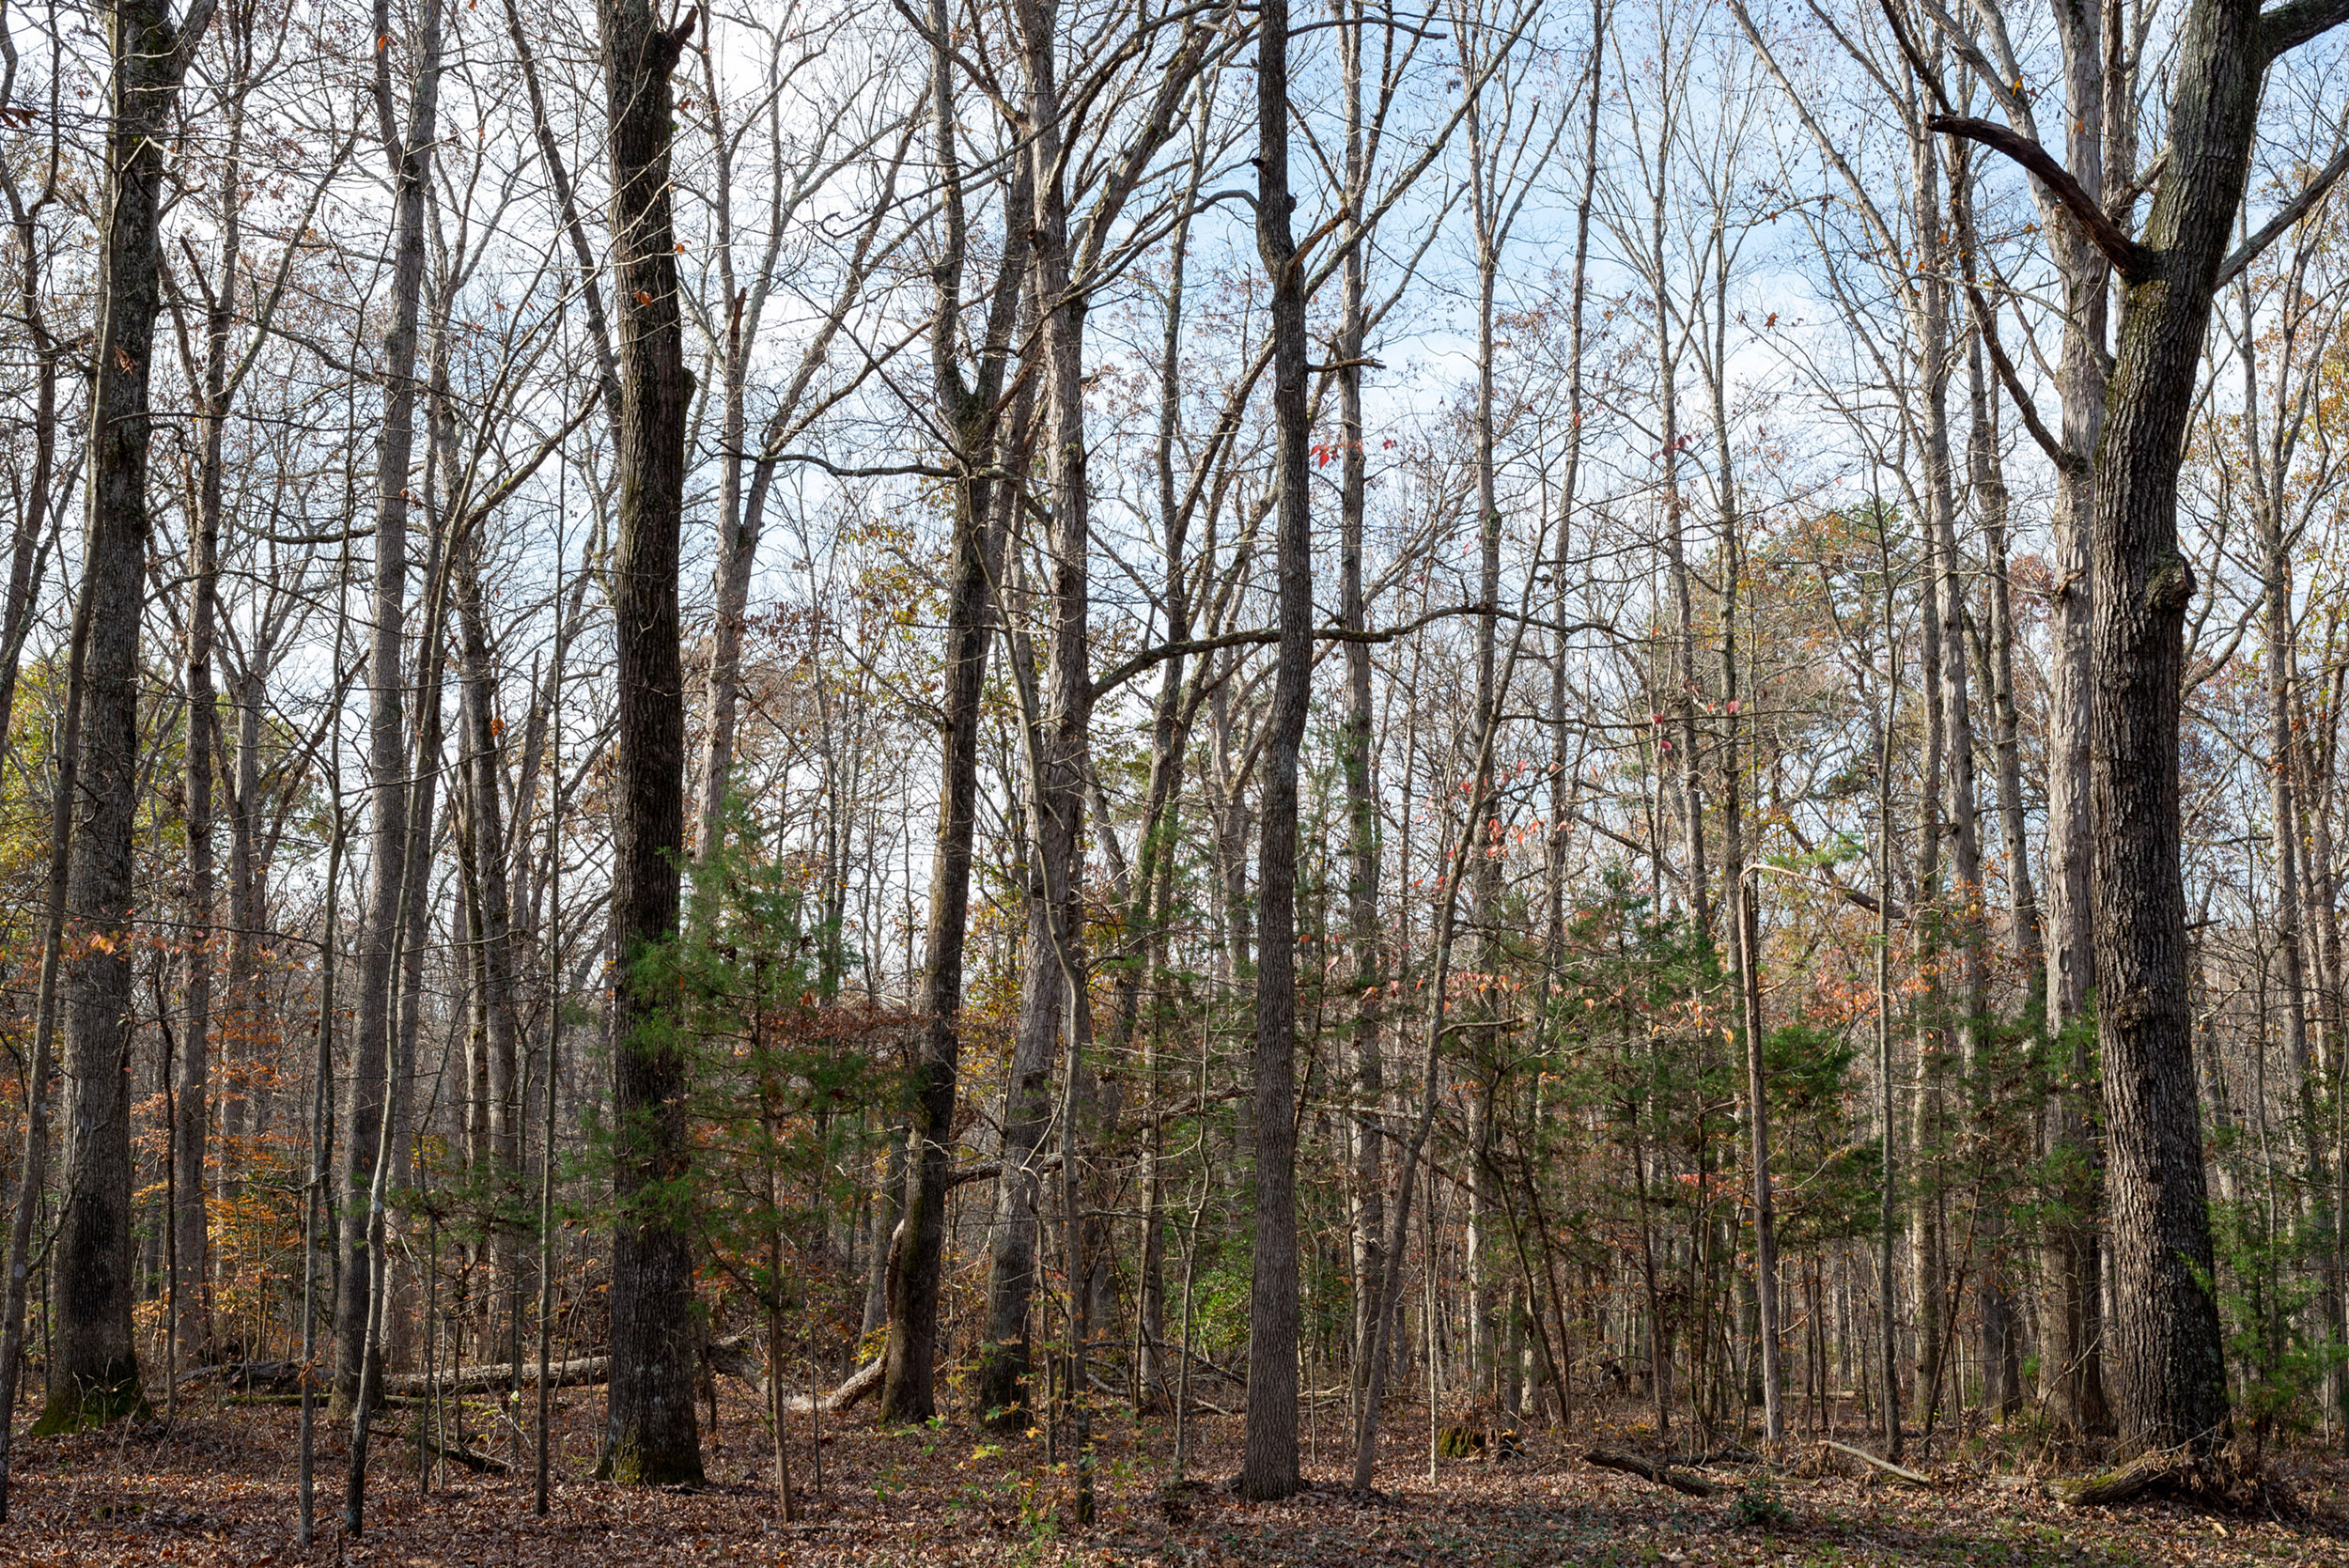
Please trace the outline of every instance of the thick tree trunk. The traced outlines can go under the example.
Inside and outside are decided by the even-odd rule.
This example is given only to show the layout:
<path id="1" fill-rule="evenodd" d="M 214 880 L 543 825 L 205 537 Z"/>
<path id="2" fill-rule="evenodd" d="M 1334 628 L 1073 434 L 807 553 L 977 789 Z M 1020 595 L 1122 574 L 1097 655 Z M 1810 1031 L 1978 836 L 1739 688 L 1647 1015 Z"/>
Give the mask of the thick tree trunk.
<path id="1" fill-rule="evenodd" d="M 2325 8 L 2284 7 L 2285 21 L 2264 28 L 2250 0 L 2198 0 L 2182 23 L 2169 112 L 2170 158 L 2139 247 L 2124 255 L 2123 311 L 2097 462 L 2094 505 L 2092 749 L 2098 1041 L 2104 1072 L 2114 1269 L 2112 1350 L 2123 1439 L 2134 1446 L 2216 1448 L 2228 1420 L 2226 1368 L 2217 1300 L 2193 1052 L 2186 909 L 2180 858 L 2179 733 L 2185 615 L 2196 583 L 2176 535 L 2177 480 L 2211 308 L 2248 178 L 2262 81 L 2274 54 L 2340 20 Z"/>
<path id="2" fill-rule="evenodd" d="M 619 958 L 613 1057 L 615 1218 L 610 1303 L 614 1364 L 599 1474 L 630 1483 L 700 1483 L 703 1474 L 693 1394 L 692 1261 L 676 1188 L 690 1165 L 682 1047 L 665 1029 L 670 992 L 664 951 L 678 934 L 684 822 L 684 698 L 679 641 L 678 575 L 689 380 L 684 365 L 671 200 L 672 72 L 698 15 L 690 8 L 673 30 L 661 27 L 649 0 L 598 0 L 606 101 L 621 385 L 613 584 L 618 709 L 614 758 L 613 933 Z"/>
<path id="3" fill-rule="evenodd" d="M 162 302 L 160 257 L 164 151 L 183 74 L 211 11 L 205 0 L 179 29 L 161 0 L 118 0 L 106 12 L 112 68 L 101 263 L 101 314 L 94 346 L 88 466 L 88 519 L 83 564 L 91 608 L 85 670 L 82 770 L 67 894 L 78 933 L 65 978 L 64 1168 L 70 1175 L 61 1199 L 52 1261 L 54 1323 L 45 1405 L 37 1432 L 72 1431 L 146 1410 L 132 1335 L 131 1088 L 133 837 L 138 800 L 139 634 L 150 528 L 146 493 L 150 436 L 149 391 L 155 324 Z"/>

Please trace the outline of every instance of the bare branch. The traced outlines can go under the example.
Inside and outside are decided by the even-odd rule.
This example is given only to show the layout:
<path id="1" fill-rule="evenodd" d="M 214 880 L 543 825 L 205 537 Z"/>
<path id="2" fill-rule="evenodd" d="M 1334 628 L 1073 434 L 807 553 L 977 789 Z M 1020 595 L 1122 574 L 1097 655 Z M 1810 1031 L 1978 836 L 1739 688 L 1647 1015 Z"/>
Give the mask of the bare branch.
<path id="1" fill-rule="evenodd" d="M 2226 287 L 2279 237 L 2305 217 L 2326 195 L 2349 167 L 2349 141 L 2344 141 L 2326 166 L 2267 222 L 2223 261 L 2213 286 L 2215 289 Z"/>
<path id="2" fill-rule="evenodd" d="M 1928 117 L 1928 129 L 1972 141 L 2001 153 L 2027 170 L 2056 196 L 2083 232 L 2126 282 L 2141 281 L 2152 272 L 2153 253 L 2127 236 L 2078 182 L 2039 142 L 1995 122 L 1972 116 L 1940 115 Z"/>

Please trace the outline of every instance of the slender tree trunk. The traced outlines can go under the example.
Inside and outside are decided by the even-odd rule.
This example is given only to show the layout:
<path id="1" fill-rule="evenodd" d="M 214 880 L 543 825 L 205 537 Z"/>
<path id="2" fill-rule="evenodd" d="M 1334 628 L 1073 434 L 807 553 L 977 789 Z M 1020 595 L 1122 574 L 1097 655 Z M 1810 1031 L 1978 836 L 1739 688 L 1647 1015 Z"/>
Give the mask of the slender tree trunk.
<path id="1" fill-rule="evenodd" d="M 1994 1107 L 1983 1053 L 1988 995 L 1983 913 L 1985 906 L 1977 803 L 1965 580 L 1957 541 L 1953 462 L 1947 411 L 1952 353 L 1946 228 L 1937 218 L 1940 201 L 1937 149 L 1929 139 L 1920 147 L 1920 163 L 1933 174 L 1919 189 L 1919 212 L 1937 214 L 1920 232 L 1928 235 L 1917 292 L 1922 324 L 1920 370 L 1925 392 L 1926 498 L 1939 575 L 1939 691 L 1945 745 L 1941 810 L 1953 862 L 1948 921 L 1957 949 L 1958 1011 L 1953 1021 L 1968 1110 L 1965 1154 L 1972 1174 L 1971 1233 L 1976 1259 L 1976 1320 L 1986 1400 L 2004 1419 L 2020 1407 L 2019 1361 L 2015 1346 L 2014 1313 L 2002 1265 L 2005 1229 L 2002 1199 L 1981 1188 L 1992 1177 L 1986 1153 Z M 1963 205 L 1968 162 L 1959 156 L 1950 176 L 1952 206 Z"/>
<path id="2" fill-rule="evenodd" d="M 1711 353 L 1704 362 L 1712 405 L 1719 534 L 1722 709 L 1720 800 L 1722 813 L 1723 893 L 1729 908 L 1729 952 L 1738 990 L 1746 1071 L 1745 1097 L 1750 1188 L 1754 1227 L 1754 1273 L 1751 1288 L 1759 1352 L 1748 1382 L 1759 1380 L 1768 1442 L 1779 1445 L 1785 1437 L 1775 1194 L 1772 1186 L 1765 1018 L 1760 970 L 1758 903 L 1745 841 L 1740 737 L 1742 706 L 1738 662 L 1738 588 L 1744 569 L 1738 499 L 1726 396 L 1728 277 L 1719 276 L 1712 302 Z M 1717 226 L 1712 246 L 1725 268 L 1727 249 Z"/>
<path id="3" fill-rule="evenodd" d="M 1383 1149 L 1378 1114 L 1385 1094 L 1379 991 L 1385 961 L 1377 921 L 1379 849 L 1371 772 L 1374 721 L 1370 644 L 1356 639 L 1346 644 L 1346 704 L 1340 748 L 1346 796 L 1346 924 L 1353 966 L 1354 1014 L 1350 1032 L 1356 1114 L 1352 1123 L 1353 1157 L 1350 1181 L 1355 1304 L 1352 1365 L 1357 1404 L 1365 1387 L 1377 1339 L 1377 1311 L 1385 1295 Z M 1368 484 L 1361 363 L 1365 350 L 1366 269 L 1362 210 L 1368 178 L 1361 101 L 1366 15 L 1361 0 L 1353 0 L 1338 39 L 1344 70 L 1346 124 L 1346 162 L 1348 252 L 1341 273 L 1340 325 L 1337 346 L 1340 438 L 1340 622 L 1351 633 L 1368 629 L 1362 568 Z"/>
<path id="4" fill-rule="evenodd" d="M 66 687 L 54 751 L 48 870 L 31 1060 L 28 1064 L 22 1155 L 12 1201 L 4 1305 L 0 1305 L 0 1523 L 7 1522 L 12 1436 L 25 1346 L 25 1318 L 31 1289 L 32 1237 L 43 1207 L 48 1151 L 50 1094 L 59 1007 L 59 970 L 69 906 L 70 857 L 74 819 L 71 803 L 78 794 L 86 658 L 97 595 L 96 579 L 86 573 L 76 596 L 75 615 L 69 642 Z"/>
<path id="5" fill-rule="evenodd" d="M 491 1203 L 491 1250 L 497 1286 L 507 1298 L 507 1320 L 519 1343 L 523 1273 L 517 1246 L 522 1192 L 521 1157 L 522 1119 L 517 963 L 508 883 L 500 724 L 495 714 L 497 675 L 481 590 L 478 544 L 468 529 L 451 564 L 459 618 L 460 695 L 459 796 L 474 853 L 474 907 L 477 911 L 474 970 L 479 996 L 483 1166 L 479 1172 Z"/>
<path id="6" fill-rule="evenodd" d="M 1269 286 L 1273 408 L 1278 436 L 1278 663 L 1261 775 L 1252 1133 L 1254 1181 L 1247 1412 L 1239 1486 L 1242 1496 L 1262 1501 L 1292 1496 L 1300 1484 L 1298 1438 L 1299 1253 L 1295 1193 L 1296 903 L 1299 757 L 1309 702 L 1313 631 L 1306 302 L 1302 268 L 1292 234 L 1288 164 L 1289 50 L 1287 0 L 1262 0 L 1258 32 L 1256 241 Z"/>
<path id="7" fill-rule="evenodd" d="M 2056 584 L 2051 630 L 2047 780 L 2046 1040 L 2051 1088 L 2046 1108 L 2046 1162 L 2054 1174 L 2043 1233 L 2042 1378 L 2051 1420 L 2076 1432 L 2098 1431 L 2107 1421 L 2102 1374 L 2102 1246 L 2096 1217 L 2101 1204 L 2103 1148 L 2093 1120 L 2094 1083 L 2087 1031 L 2093 958 L 2091 874 L 2089 636 L 2096 595 L 2089 545 L 2096 488 L 2092 461 L 2105 418 L 2108 266 L 2073 225 L 2049 225 L 2065 293 L 2064 325 L 2057 369 L 2063 462 L 2058 466 L 2053 524 Z M 2064 56 L 2067 163 L 2092 200 L 2104 196 L 2108 89 L 2104 7 L 2093 0 L 2070 0 L 2056 8 Z"/>
<path id="8" fill-rule="evenodd" d="M 407 575 L 407 522 L 418 396 L 417 354 L 425 264 L 426 201 L 436 127 L 441 46 L 440 0 L 427 0 L 420 23 L 417 69 L 404 136 L 394 118 L 389 44 L 376 51 L 374 86 L 380 133 L 395 179 L 391 321 L 383 346 L 384 407 L 376 476 L 374 614 L 369 658 L 370 875 L 368 910 L 361 944 L 355 1043 L 346 1114 L 345 1219 L 334 1321 L 335 1358 L 334 1412 L 345 1415 L 360 1386 L 372 1290 L 371 1228 L 361 1219 L 369 1208 L 392 1053 L 394 970 L 409 841 L 403 637 Z M 388 0 L 378 0 L 375 32 L 388 39 L 392 27 Z"/>
<path id="9" fill-rule="evenodd" d="M 1024 266 L 1014 245 L 1000 271 L 976 385 L 961 372 L 957 338 L 968 228 L 954 122 L 945 0 L 931 0 L 933 124 L 945 206 L 946 248 L 938 273 L 939 314 L 932 335 L 934 390 L 950 423 L 956 449 L 950 456 L 967 474 L 956 485 L 941 742 L 941 778 L 922 988 L 925 1033 L 908 1135 L 903 1216 L 890 1242 L 897 1255 L 888 1276 L 890 1332 L 881 1404 L 884 1420 L 923 1421 L 935 1414 L 934 1369 L 946 1188 L 958 1076 L 962 985 L 976 815 L 978 739 L 992 619 L 991 585 L 1001 573 L 1003 522 L 998 514 L 998 486 L 981 474 L 994 450 L 995 411 Z M 1026 179 L 1014 180 L 1015 195 L 1029 190 Z"/>

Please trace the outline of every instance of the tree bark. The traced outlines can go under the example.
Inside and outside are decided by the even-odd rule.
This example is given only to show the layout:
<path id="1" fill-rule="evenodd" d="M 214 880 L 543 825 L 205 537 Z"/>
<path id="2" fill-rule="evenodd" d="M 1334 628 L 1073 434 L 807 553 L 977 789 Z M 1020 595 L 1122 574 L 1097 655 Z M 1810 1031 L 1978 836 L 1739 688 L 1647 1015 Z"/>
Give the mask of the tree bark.
<path id="1" fill-rule="evenodd" d="M 211 15 L 205 0 L 178 26 L 163 0 L 118 0 L 105 11 L 112 65 L 101 260 L 101 312 L 95 346 L 88 462 L 88 511 L 83 567 L 91 600 L 81 737 L 84 753 L 67 898 L 76 925 L 65 983 L 64 1188 L 51 1265 L 55 1320 L 45 1405 L 36 1432 L 74 1431 L 146 1411 L 132 1333 L 131 1086 L 133 841 L 139 783 L 139 634 L 151 527 L 146 496 L 150 436 L 149 391 L 155 324 L 162 303 L 160 264 L 164 149 L 187 64 Z"/>
<path id="2" fill-rule="evenodd" d="M 2111 257 L 2124 283 L 2118 343 L 2095 462 L 2092 541 L 2091 781 L 2098 1041 L 2103 1068 L 2114 1269 L 2112 1347 L 2123 1440 L 2133 1446 L 2214 1452 L 2228 1421 L 2226 1370 L 2217 1301 L 2193 1047 L 2181 843 L 2179 742 L 2186 613 L 2196 583 L 2176 535 L 2177 480 L 2208 322 L 2248 174 L 2263 80 L 2275 55 L 2338 23 L 2341 8 L 2313 1 L 2283 7 L 2266 23 L 2250 0 L 2198 0 L 2183 20 L 2169 106 L 2170 162 L 2139 242 Z"/>
<path id="3" fill-rule="evenodd" d="M 392 1054 L 394 970 L 409 839 L 403 639 L 410 480 L 419 392 L 416 365 L 425 264 L 426 201 L 436 127 L 441 45 L 441 6 L 428 0 L 424 8 L 407 130 L 399 132 L 393 108 L 389 43 L 375 52 L 374 91 L 380 135 L 393 174 L 394 243 L 390 325 L 383 345 L 384 408 L 376 474 L 374 610 L 369 659 L 370 876 L 368 908 L 361 946 L 355 1040 L 346 1114 L 345 1219 L 334 1322 L 335 1359 L 334 1411 L 340 1418 L 358 1395 L 372 1287 L 369 1228 L 356 1219 L 369 1205 Z M 388 0 L 378 0 L 375 32 L 388 40 L 392 24 Z"/>
<path id="4" fill-rule="evenodd" d="M 991 584 L 1000 574 L 1003 521 L 995 483 L 984 475 L 996 447 L 994 423 L 1025 262 L 1011 245 L 999 271 L 975 385 L 965 377 L 957 355 L 962 277 L 967 256 L 967 218 L 955 128 L 945 0 L 931 0 L 933 122 L 947 241 L 937 272 L 938 314 L 932 329 L 932 380 L 956 448 L 949 456 L 966 474 L 956 484 L 941 736 L 941 779 L 922 986 L 925 1030 L 908 1127 L 901 1218 L 890 1242 L 896 1254 L 888 1275 L 890 1329 L 881 1398 L 883 1420 L 927 1421 L 936 1411 L 934 1374 L 947 1172 L 951 1164 L 959 1060 L 962 982 L 976 815 L 978 739 L 992 620 Z M 1012 181 L 1014 205 L 1031 187 L 1024 176 Z"/>
<path id="5" fill-rule="evenodd" d="M 684 365 L 671 199 L 672 73 L 698 15 L 694 8 L 664 30 L 648 0 L 597 0 L 606 104 L 621 399 L 617 445 L 616 547 L 612 566 L 618 707 L 614 756 L 613 935 L 619 959 L 613 1056 L 615 1217 L 610 1303 L 614 1364 L 599 1475 L 632 1484 L 698 1483 L 703 1478 L 693 1391 L 692 1262 L 681 1213 L 691 1153 L 683 1103 L 687 1062 L 670 1031 L 666 949 L 678 933 L 684 821 L 684 698 L 679 641 L 678 570 L 690 380 Z"/>
<path id="6" fill-rule="evenodd" d="M 1284 1498 L 1299 1490 L 1298 1400 L 1299 1265 L 1295 1194 L 1296 898 L 1299 753 L 1307 715 L 1313 650 L 1307 340 L 1303 272 L 1292 233 L 1288 166 L 1289 50 L 1287 0 L 1262 0 L 1258 33 L 1256 241 L 1268 284 L 1279 493 L 1276 536 L 1279 643 L 1269 733 L 1262 765 L 1252 1123 L 1254 1234 L 1250 1292 L 1248 1395 L 1239 1492 L 1254 1501 Z"/>

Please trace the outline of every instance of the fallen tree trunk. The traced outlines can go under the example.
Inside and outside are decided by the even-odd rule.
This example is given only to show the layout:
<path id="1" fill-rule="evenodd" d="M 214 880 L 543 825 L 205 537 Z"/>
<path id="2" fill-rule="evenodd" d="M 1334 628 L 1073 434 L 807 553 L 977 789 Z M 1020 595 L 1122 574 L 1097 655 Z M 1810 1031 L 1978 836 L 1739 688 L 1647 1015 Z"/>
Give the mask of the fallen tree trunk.
<path id="1" fill-rule="evenodd" d="M 289 1360 L 224 1362 L 183 1372 L 175 1379 L 174 1387 L 184 1391 L 217 1380 L 226 1387 L 249 1393 L 299 1389 L 298 1364 Z M 323 1389 L 325 1378 L 314 1371 L 314 1387 Z"/>
<path id="2" fill-rule="evenodd" d="M 852 1407 L 880 1386 L 886 1359 L 878 1358 L 816 1402 L 804 1394 L 790 1396 L 785 1408 L 797 1414 L 816 1409 L 828 1414 Z M 709 1362 L 717 1371 L 747 1384 L 766 1399 L 768 1392 L 762 1359 L 749 1352 L 746 1338 L 739 1337 L 713 1343 L 709 1348 Z"/>
<path id="3" fill-rule="evenodd" d="M 2058 1501 L 2071 1507 L 2104 1506 L 2128 1501 L 2159 1485 L 2174 1483 L 2184 1484 L 2188 1479 L 2188 1463 L 2175 1452 L 2166 1451 L 2143 1456 L 2128 1465 L 2092 1476 L 2054 1481 L 2048 1487 Z"/>
<path id="4" fill-rule="evenodd" d="M 1658 1464 L 1634 1454 L 1602 1450 L 1591 1450 L 1584 1454 L 1584 1461 L 1594 1466 L 1629 1473 L 1650 1482 L 1693 1497 L 1711 1498 L 1718 1489 L 1714 1483 L 1667 1464 Z"/>
<path id="5" fill-rule="evenodd" d="M 429 1394 L 459 1395 L 499 1391 L 512 1387 L 536 1388 L 538 1369 L 534 1358 L 522 1361 L 517 1382 L 515 1364 L 511 1360 L 443 1369 L 430 1374 L 408 1374 L 386 1376 L 382 1383 L 386 1392 L 414 1396 Z M 549 1368 L 549 1383 L 554 1387 L 600 1384 L 609 1381 L 611 1358 L 606 1354 L 554 1362 Z"/>
<path id="6" fill-rule="evenodd" d="M 459 1366 L 430 1374 L 408 1374 L 385 1377 L 383 1385 L 386 1393 L 412 1397 L 434 1394 L 454 1396 L 501 1391 L 513 1387 L 536 1389 L 538 1370 L 534 1360 L 523 1361 L 518 1385 L 511 1361 Z M 716 1371 L 748 1384 L 764 1396 L 767 1385 L 760 1360 L 748 1350 L 749 1335 L 738 1335 L 711 1343 L 708 1348 L 708 1361 Z M 793 1398 L 787 1407 L 801 1413 L 816 1407 L 828 1414 L 853 1406 L 879 1386 L 884 1363 L 878 1358 L 825 1395 L 817 1406 L 804 1394 Z M 552 1387 L 598 1385 L 610 1381 L 612 1360 L 608 1353 L 573 1358 L 550 1365 L 548 1381 Z"/>
<path id="7" fill-rule="evenodd" d="M 1820 1439 L 1821 1446 L 1856 1459 L 1909 1485 L 1929 1489 L 1937 1484 L 1931 1478 L 1853 1446 L 1828 1439 Z"/>
<path id="8" fill-rule="evenodd" d="M 793 1398 L 786 1407 L 795 1412 L 805 1412 L 815 1407 L 825 1413 L 832 1413 L 850 1408 L 880 1387 L 885 1367 L 885 1358 L 879 1358 L 855 1373 L 850 1377 L 813 1405 L 803 1396 Z"/>

